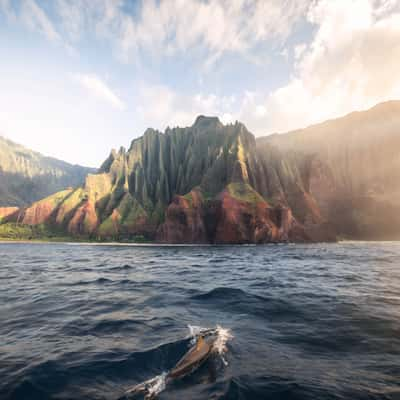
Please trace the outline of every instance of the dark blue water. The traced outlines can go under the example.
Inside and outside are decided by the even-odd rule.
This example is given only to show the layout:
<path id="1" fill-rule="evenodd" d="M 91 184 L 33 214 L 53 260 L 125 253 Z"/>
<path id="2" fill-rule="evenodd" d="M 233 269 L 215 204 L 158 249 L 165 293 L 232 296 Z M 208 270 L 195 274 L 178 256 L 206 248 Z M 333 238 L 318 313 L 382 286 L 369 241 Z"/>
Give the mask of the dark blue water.
<path id="1" fill-rule="evenodd" d="M 189 348 L 188 325 L 211 327 L 218 325 L 230 330 L 234 337 L 227 342 L 226 366 L 214 356 L 190 376 L 168 386 L 158 397 L 163 399 L 400 399 L 400 243 L 342 243 L 344 244 L 262 246 L 258 247 L 137 247 L 49 244 L 0 244 L 0 399 L 118 399 L 133 385 L 170 369 Z"/>

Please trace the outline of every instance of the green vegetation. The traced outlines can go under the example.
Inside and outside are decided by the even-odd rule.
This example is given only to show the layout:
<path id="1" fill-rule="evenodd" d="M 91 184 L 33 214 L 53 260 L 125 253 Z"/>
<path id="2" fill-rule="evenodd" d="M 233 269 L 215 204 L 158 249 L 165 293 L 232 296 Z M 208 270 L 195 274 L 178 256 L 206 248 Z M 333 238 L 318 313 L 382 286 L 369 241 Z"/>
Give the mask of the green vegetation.
<path id="1" fill-rule="evenodd" d="M 136 200 L 127 192 L 122 198 L 117 208 L 115 208 L 111 215 L 110 215 L 103 221 L 98 229 L 99 236 L 104 237 L 113 237 L 119 233 L 122 227 L 122 231 L 128 231 L 134 227 L 139 218 L 146 217 L 146 212 Z"/>
<path id="2" fill-rule="evenodd" d="M 151 214 L 149 220 L 153 223 L 157 225 L 161 224 L 164 222 L 165 218 L 165 206 L 160 202 L 158 202 L 154 210 Z"/>
<path id="3" fill-rule="evenodd" d="M 122 234 L 118 233 L 120 234 L 111 235 L 106 237 L 101 237 L 99 236 L 95 238 L 91 238 L 91 240 L 86 240 L 88 241 L 96 243 L 106 243 L 110 242 L 127 243 L 153 243 L 153 241 L 149 239 L 142 235 L 136 234 Z"/>
<path id="4" fill-rule="evenodd" d="M 6 223 L 4 224 L 0 224 L 0 241 L 16 241 L 61 242 L 83 242 L 104 243 L 108 240 L 112 240 L 125 243 L 151 243 L 151 241 L 142 235 L 133 234 L 131 235 L 111 235 L 108 237 L 85 236 L 73 237 L 67 235 L 63 232 L 54 230 L 54 229 L 45 225 L 33 225 L 35 226 L 13 223 Z"/>
<path id="5" fill-rule="evenodd" d="M 77 206 L 84 198 L 85 194 L 82 188 L 78 188 L 75 190 L 64 200 L 63 205 L 65 207 L 65 211 L 67 212 L 71 210 Z"/>
<path id="6" fill-rule="evenodd" d="M 0 136 L 0 171 L 2 172 L 0 176 L 0 204 L 10 206 L 26 206 L 53 193 L 57 192 L 68 187 L 75 187 L 81 185 L 84 181 L 86 175 L 95 170 L 74 165 L 49 157 L 44 156 L 6 139 Z"/>
<path id="7" fill-rule="evenodd" d="M 146 217 L 146 213 L 145 211 L 140 205 L 137 201 L 132 200 L 132 204 L 128 206 L 124 207 L 123 213 L 122 216 L 122 224 L 128 227 L 132 226 L 136 223 L 139 218 Z"/>
<path id="8" fill-rule="evenodd" d="M 34 226 L 15 223 L 6 223 L 4 224 L 0 224 L 0 240 L 40 240 L 49 241 L 53 240 L 55 241 L 72 240 L 61 233 L 53 231 L 48 227 L 44 225 L 34 225 Z"/>
<path id="9" fill-rule="evenodd" d="M 249 184 L 241 182 L 236 182 L 228 184 L 227 188 L 230 195 L 238 200 L 250 203 L 263 202 L 265 201 L 261 195 L 252 188 Z"/>
<path id="10" fill-rule="evenodd" d="M 201 190 L 201 193 L 204 201 L 208 201 L 214 199 L 215 196 L 210 192 L 203 190 Z"/>
<path id="11" fill-rule="evenodd" d="M 182 197 L 185 199 L 189 202 L 189 206 L 192 207 L 193 205 L 193 200 L 192 193 L 190 192 L 186 194 Z"/>
<path id="12" fill-rule="evenodd" d="M 78 188 L 70 193 L 64 200 L 60 205 L 59 209 L 58 209 L 56 222 L 61 225 L 62 225 L 68 222 L 68 218 L 73 212 L 81 203 L 84 199 L 85 194 L 83 188 Z"/>
<path id="13" fill-rule="evenodd" d="M 73 191 L 72 189 L 68 189 L 56 193 L 49 196 L 35 203 L 37 204 L 46 203 L 50 205 L 54 208 L 56 207 L 62 202 L 66 199 L 66 197 L 70 195 Z"/>
<path id="14" fill-rule="evenodd" d="M 112 215 L 111 215 L 103 221 L 98 229 L 98 235 L 101 237 L 114 237 L 118 232 L 119 221 L 114 221 Z"/>

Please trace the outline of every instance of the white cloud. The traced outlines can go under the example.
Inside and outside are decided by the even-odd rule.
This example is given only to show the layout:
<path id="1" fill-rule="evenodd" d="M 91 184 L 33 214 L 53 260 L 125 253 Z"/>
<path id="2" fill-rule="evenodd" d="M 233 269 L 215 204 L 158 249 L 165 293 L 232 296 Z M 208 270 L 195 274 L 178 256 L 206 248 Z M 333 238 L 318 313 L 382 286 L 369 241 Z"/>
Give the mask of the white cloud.
<path id="1" fill-rule="evenodd" d="M 33 32 L 37 32 L 42 35 L 48 40 L 53 43 L 63 43 L 67 51 L 71 51 L 70 46 L 64 42 L 60 34 L 56 29 L 55 24 L 43 8 L 39 6 L 37 0 L 22 0 L 19 2 L 14 2 L 11 0 L 0 0 L 0 12 L 3 12 L 9 22 L 21 25 Z"/>
<path id="2" fill-rule="evenodd" d="M 15 15 L 14 11 L 11 5 L 11 0 L 0 0 L 0 11 L 2 11 L 6 16 L 9 20 L 15 21 L 16 16 Z"/>
<path id="3" fill-rule="evenodd" d="M 224 113 L 220 118 L 221 122 L 224 124 L 230 124 L 234 122 L 234 118 L 232 114 L 228 113 Z"/>
<path id="4" fill-rule="evenodd" d="M 294 48 L 294 56 L 295 60 L 297 60 L 301 58 L 301 57 L 304 53 L 307 47 L 308 46 L 304 43 L 303 43 L 296 45 Z"/>
<path id="5" fill-rule="evenodd" d="M 57 11 L 61 18 L 63 28 L 69 39 L 73 42 L 77 41 L 80 37 L 84 30 L 85 23 L 86 19 L 86 8 L 83 2 L 79 1 L 60 0 L 56 0 Z"/>
<path id="6" fill-rule="evenodd" d="M 71 38 L 76 39 L 85 32 L 90 31 L 105 35 L 113 39 L 125 49 L 148 49 L 154 47 L 170 53 L 180 50 L 185 50 L 194 45 L 201 44 L 216 52 L 228 50 L 239 51 L 248 48 L 261 40 L 270 39 L 285 39 L 292 32 L 293 26 L 304 14 L 308 7 L 310 0 L 165 0 L 140 0 L 134 6 L 137 10 L 133 13 L 126 12 L 133 7 L 131 0 L 55 0 L 48 4 L 60 18 L 65 32 Z M 0 7 L 5 11 L 17 14 L 27 13 L 29 18 L 34 20 L 52 38 L 55 34 L 49 24 L 47 15 L 38 4 L 38 0 L 20 0 L 20 6 L 11 6 L 13 0 L 0 0 Z"/>
<path id="7" fill-rule="evenodd" d="M 204 48 L 209 54 L 205 62 L 211 64 L 225 52 L 245 52 L 263 41 L 270 39 L 285 40 L 291 32 L 295 23 L 303 16 L 308 7 L 309 0 L 211 0 L 207 1 L 199 0 L 143 0 L 137 4 L 137 12 L 133 15 L 126 12 L 126 0 L 56 0 L 56 10 L 62 21 L 65 32 L 72 40 L 76 40 L 86 30 L 90 30 L 100 36 L 109 38 L 114 44 L 123 60 L 135 60 L 144 51 L 156 55 L 171 55 L 191 49 Z"/>
<path id="8" fill-rule="evenodd" d="M 229 123 L 233 121 L 233 115 L 228 111 L 233 108 L 237 101 L 236 97 L 230 96 L 218 96 L 215 94 L 198 94 L 193 96 L 181 94 L 164 85 L 145 85 L 143 84 L 138 91 L 137 104 L 139 104 L 137 111 L 145 123 L 150 123 L 150 126 L 156 128 L 163 130 L 168 126 L 172 127 L 177 126 L 190 126 L 198 115 L 218 116 L 223 123 Z"/>
<path id="9" fill-rule="evenodd" d="M 53 42 L 57 42 L 61 40 L 61 39 L 55 28 L 53 24 L 44 11 L 34 0 L 24 0 L 21 5 L 20 16 L 22 22 L 30 29 L 34 31 L 37 31 L 42 34 L 48 39 Z"/>
<path id="10" fill-rule="evenodd" d="M 97 76 L 93 74 L 77 74 L 73 75 L 73 79 L 77 82 L 90 93 L 99 99 L 107 102 L 115 108 L 121 110 L 125 110 L 125 105 L 123 101 L 108 87 L 106 83 Z"/>
<path id="11" fill-rule="evenodd" d="M 47 4 L 51 11 L 51 20 L 37 0 L 21 0 L 19 6 L 12 6 L 11 0 L 0 0 L 1 9 L 12 19 L 23 23 L 31 29 L 39 31 L 51 41 L 62 41 L 68 50 L 82 38 L 88 35 L 94 35 L 101 39 L 107 38 L 111 43 L 117 55 L 124 61 L 133 61 L 138 63 L 145 52 L 154 57 L 169 56 L 179 53 L 183 55 L 190 49 L 191 55 L 201 58 L 200 64 L 209 67 L 226 52 L 242 53 L 257 63 L 257 57 L 251 53 L 260 43 L 270 40 L 274 47 L 280 47 L 293 30 L 295 25 L 306 13 L 310 0 L 165 0 L 141 0 L 134 4 L 128 0 L 55 0 Z M 126 12 L 133 7 L 136 12 Z"/>
<path id="12" fill-rule="evenodd" d="M 51 13 L 37 0 L 21 0 L 20 4 L 9 0 L 0 0 L 0 8 L 10 19 L 22 23 L 39 32 L 53 42 L 75 43 L 91 34 L 102 40 L 108 40 L 125 60 L 138 61 L 146 52 L 155 58 L 144 58 L 149 63 L 162 56 L 181 56 L 196 59 L 189 66 L 211 65 L 225 53 L 238 53 L 247 59 L 256 54 L 259 44 L 270 40 L 277 49 L 279 63 L 284 58 L 293 63 L 293 71 L 286 84 L 270 93 L 262 92 L 244 92 L 242 96 L 233 97 L 222 94 L 205 79 L 201 87 L 207 94 L 182 94 L 165 85 L 142 84 L 135 93 L 144 124 L 162 128 L 168 125 L 190 125 L 198 114 L 219 115 L 223 121 L 242 120 L 254 133 L 261 134 L 292 129 L 344 114 L 353 110 L 367 108 L 378 102 L 400 96 L 400 0 L 162 0 L 145 0 L 135 3 L 135 12 L 129 13 L 125 10 L 134 3 L 124 0 L 55 0 L 46 5 L 53 8 Z M 126 104 L 98 75 L 74 75 L 74 79 L 87 91 L 117 109 L 123 110 Z M 304 37 L 291 48 L 284 46 L 285 40 L 294 32 L 294 27 L 304 17 L 314 27 L 312 41 L 305 41 Z M 246 79 L 245 72 L 239 70 L 239 79 Z M 152 72 L 142 77 L 154 78 Z"/>
<path id="13" fill-rule="evenodd" d="M 353 0 L 350 4 L 347 0 L 320 0 L 313 5 L 308 14 L 309 21 L 315 25 L 317 29 L 312 41 L 305 49 L 301 47 L 296 50 L 298 60 L 295 65 L 295 71 L 288 84 L 267 95 L 259 94 L 242 107 L 241 115 L 244 120 L 248 120 L 250 128 L 261 135 L 275 131 L 284 131 L 301 127 L 327 119 L 340 116 L 354 110 L 368 108 L 379 102 L 400 97 L 400 8 L 400 1 Z M 257 117 L 248 112 L 249 108 L 257 108 L 261 103 L 266 109 L 266 115 Z"/>

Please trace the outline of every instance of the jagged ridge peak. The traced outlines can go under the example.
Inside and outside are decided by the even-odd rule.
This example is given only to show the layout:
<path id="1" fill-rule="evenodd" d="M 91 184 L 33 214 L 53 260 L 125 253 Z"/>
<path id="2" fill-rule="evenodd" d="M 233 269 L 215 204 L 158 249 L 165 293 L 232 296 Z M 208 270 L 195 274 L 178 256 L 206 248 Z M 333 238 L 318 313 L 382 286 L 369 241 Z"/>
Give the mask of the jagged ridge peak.
<path id="1" fill-rule="evenodd" d="M 220 121 L 218 117 L 214 116 L 209 116 L 199 115 L 196 119 L 193 125 L 193 127 L 211 128 L 212 127 L 223 127 L 223 125 Z"/>
<path id="2" fill-rule="evenodd" d="M 399 206 L 395 201 L 399 194 L 399 135 L 400 117 L 395 102 L 380 106 L 391 112 L 379 113 L 372 110 L 331 122 L 289 134 L 256 140 L 241 122 L 224 125 L 215 117 L 199 116 L 191 127 L 166 129 L 165 133 L 150 129 L 142 136 L 134 140 L 127 154 L 124 150 L 112 152 L 101 173 L 88 175 L 85 185 L 74 190 L 70 189 L 36 203 L 14 216 L 14 210 L 3 210 L 21 223 L 54 226 L 71 234 L 103 239 L 129 239 L 138 235 L 165 242 L 232 243 L 263 243 L 273 241 L 298 241 L 333 240 L 336 232 L 348 238 L 373 237 L 399 237 Z"/>

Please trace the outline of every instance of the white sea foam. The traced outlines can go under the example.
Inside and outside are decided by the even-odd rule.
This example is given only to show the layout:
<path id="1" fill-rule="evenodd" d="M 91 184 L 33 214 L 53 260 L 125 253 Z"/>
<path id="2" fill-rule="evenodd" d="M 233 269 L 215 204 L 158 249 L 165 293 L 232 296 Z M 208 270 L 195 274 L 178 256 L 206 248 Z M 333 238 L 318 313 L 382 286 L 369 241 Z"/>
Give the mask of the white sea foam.
<path id="1" fill-rule="evenodd" d="M 221 357 L 222 362 L 226 365 L 228 364 L 224 356 L 227 350 L 227 342 L 234 337 L 233 336 L 230 330 L 217 325 L 216 328 L 207 328 L 199 326 L 188 325 L 189 331 L 189 336 L 191 339 L 191 345 L 195 345 L 198 336 L 208 331 L 216 332 L 215 333 L 217 337 L 213 345 L 213 351 Z M 164 390 L 165 390 L 167 383 L 168 372 L 163 372 L 163 373 L 140 384 L 127 391 L 126 394 L 132 394 L 145 393 L 145 399 L 152 399 Z"/>
<path id="2" fill-rule="evenodd" d="M 193 325 L 188 325 L 189 333 L 190 331 L 189 336 L 191 339 L 191 340 L 190 344 L 193 345 L 195 344 L 198 336 L 202 333 L 210 329 L 199 326 Z"/>
<path id="3" fill-rule="evenodd" d="M 162 374 L 157 376 L 150 381 L 152 381 L 147 387 L 148 394 L 146 395 L 145 399 L 151 399 L 155 396 L 162 392 L 165 389 L 166 385 L 166 380 L 167 374 L 168 373 L 164 372 Z"/>
<path id="4" fill-rule="evenodd" d="M 145 393 L 145 399 L 152 399 L 160 393 L 166 388 L 166 384 L 167 372 L 163 372 L 163 373 L 148 380 L 126 391 L 127 395 L 134 394 Z"/>
<path id="5" fill-rule="evenodd" d="M 227 342 L 234 337 L 233 336 L 230 330 L 217 325 L 215 329 L 216 335 L 217 337 L 215 343 L 214 341 L 213 349 L 221 358 L 221 359 L 226 366 L 228 364 L 224 356 L 227 351 Z M 191 346 L 195 344 L 198 336 L 203 333 L 207 331 L 213 330 L 213 328 L 207 328 L 199 326 L 192 325 L 188 325 L 190 333 L 188 336 L 192 338 L 191 342 Z"/>
<path id="6" fill-rule="evenodd" d="M 230 330 L 217 325 L 216 329 L 217 333 L 217 338 L 213 346 L 215 350 L 220 356 L 222 360 L 225 365 L 229 365 L 225 358 L 224 355 L 228 349 L 227 348 L 227 343 L 231 338 L 232 340 L 233 336 Z"/>

